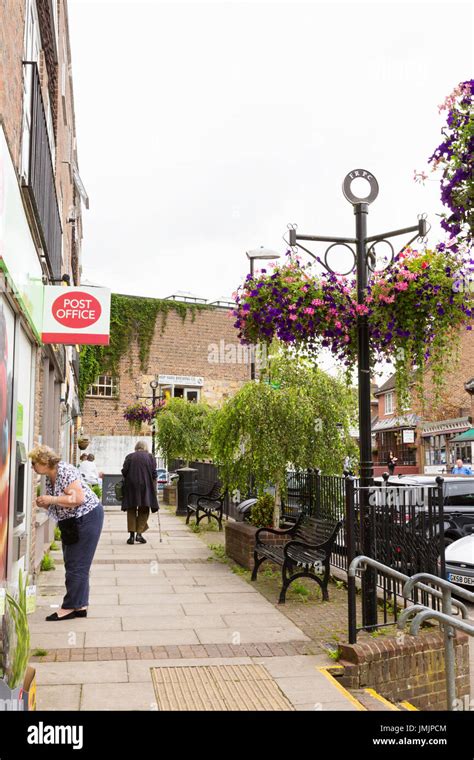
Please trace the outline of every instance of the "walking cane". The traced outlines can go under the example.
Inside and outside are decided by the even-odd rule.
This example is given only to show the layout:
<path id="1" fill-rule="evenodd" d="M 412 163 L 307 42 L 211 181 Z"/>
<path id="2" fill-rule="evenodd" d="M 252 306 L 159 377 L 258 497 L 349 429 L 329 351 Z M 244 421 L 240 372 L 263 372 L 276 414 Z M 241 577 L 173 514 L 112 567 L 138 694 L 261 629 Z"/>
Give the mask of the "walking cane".
<path id="1" fill-rule="evenodd" d="M 160 520 L 160 508 L 158 508 L 157 516 L 158 518 L 159 534 L 159 538 L 160 544 L 162 541 L 161 525 Z"/>

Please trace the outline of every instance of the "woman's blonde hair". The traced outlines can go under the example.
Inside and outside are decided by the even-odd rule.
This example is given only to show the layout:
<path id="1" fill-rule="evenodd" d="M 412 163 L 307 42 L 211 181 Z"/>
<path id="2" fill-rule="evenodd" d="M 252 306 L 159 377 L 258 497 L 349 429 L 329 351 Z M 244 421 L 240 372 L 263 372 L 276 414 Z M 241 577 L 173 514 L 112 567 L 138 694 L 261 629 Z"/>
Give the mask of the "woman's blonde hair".
<path id="1" fill-rule="evenodd" d="M 45 445 L 37 445 L 30 451 L 28 455 L 33 464 L 40 464 L 52 468 L 58 464 L 61 458 L 53 449 Z"/>

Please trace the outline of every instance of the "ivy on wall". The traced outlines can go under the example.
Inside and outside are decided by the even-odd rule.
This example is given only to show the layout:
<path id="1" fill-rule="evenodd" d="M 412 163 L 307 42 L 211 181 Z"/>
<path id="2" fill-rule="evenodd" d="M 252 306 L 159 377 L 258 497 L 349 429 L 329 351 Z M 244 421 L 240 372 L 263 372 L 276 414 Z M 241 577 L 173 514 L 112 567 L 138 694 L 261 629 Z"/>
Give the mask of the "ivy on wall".
<path id="1" fill-rule="evenodd" d="M 131 370 L 133 356 L 130 349 L 136 339 L 138 346 L 138 354 L 141 371 L 145 373 L 148 368 L 149 354 L 158 316 L 161 315 L 161 334 L 165 329 L 169 312 L 173 310 L 179 315 L 184 323 L 189 311 L 194 323 L 197 311 L 213 309 L 212 306 L 200 304 L 187 304 L 169 300 L 111 294 L 111 307 L 110 344 L 106 346 L 87 345 L 82 347 L 80 353 L 79 399 L 82 406 L 89 387 L 99 374 L 111 374 L 118 377 L 120 360 L 129 353 Z"/>

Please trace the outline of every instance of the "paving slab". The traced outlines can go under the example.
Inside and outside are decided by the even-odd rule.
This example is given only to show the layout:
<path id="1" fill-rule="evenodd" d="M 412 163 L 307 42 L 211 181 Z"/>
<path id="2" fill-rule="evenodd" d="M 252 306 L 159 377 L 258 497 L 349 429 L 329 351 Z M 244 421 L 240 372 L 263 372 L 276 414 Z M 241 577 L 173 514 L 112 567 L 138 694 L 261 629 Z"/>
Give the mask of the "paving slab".
<path id="1" fill-rule="evenodd" d="M 126 661 L 94 662 L 81 662 L 61 662 L 35 663 L 36 675 L 38 687 L 45 685 L 99 683 L 128 683 L 127 665 Z"/>
<path id="2" fill-rule="evenodd" d="M 160 593 L 120 593 L 118 600 L 120 604 L 129 605 L 134 603 L 139 604 L 151 604 L 158 605 L 170 603 L 202 603 L 206 601 L 206 595 L 197 591 L 194 593 L 185 594 L 179 593 L 170 594 Z"/>
<path id="3" fill-rule="evenodd" d="M 184 629 L 172 629 L 168 630 L 138 631 L 127 631 L 104 633 L 106 632 L 88 632 L 84 634 L 85 638 L 85 647 L 114 647 L 137 646 L 184 645 L 199 644 L 200 642 L 194 630 Z"/>
<path id="4" fill-rule="evenodd" d="M 157 707 L 155 691 L 150 676 L 141 682 L 121 683 L 119 690 L 114 682 L 110 683 L 102 682 L 85 684 L 82 688 L 82 695 L 80 705 L 80 710 L 127 711 L 156 711 Z"/>
<path id="5" fill-rule="evenodd" d="M 88 619 L 96 619 L 114 617 L 120 618 L 124 617 L 140 619 L 146 616 L 173 615 L 185 615 L 181 604 L 174 601 L 170 596 L 168 604 L 154 605 L 108 605 L 101 607 L 90 607 L 88 611 Z M 211 605 L 207 605 L 208 609 L 211 609 Z"/>
<path id="6" fill-rule="evenodd" d="M 78 632 L 77 629 L 70 625 L 75 620 L 63 621 L 63 623 L 66 627 L 60 631 L 51 633 L 45 632 L 31 632 L 30 645 L 31 649 L 41 648 L 46 649 L 67 649 L 80 648 L 84 647 L 84 641 L 85 633 Z M 58 623 L 50 623 L 50 625 L 62 625 L 59 621 Z"/>
<path id="7" fill-rule="evenodd" d="M 43 685 L 37 692 L 37 711 L 77 711 L 80 709 L 81 689 L 81 685 Z"/>
<path id="8" fill-rule="evenodd" d="M 66 626 L 68 631 L 83 632 L 90 630 L 99 631 L 117 631 L 122 630 L 120 617 L 115 617 L 94 619 L 88 618 L 77 618 L 67 621 L 60 621 L 54 622 L 44 621 L 30 621 L 30 632 L 36 634 L 46 634 L 50 635 L 54 630 L 55 635 L 58 629 L 53 626 Z"/>
<path id="9" fill-rule="evenodd" d="M 237 630 L 216 628 L 196 629 L 196 634 L 201 644 L 234 644 L 261 643 L 262 640 L 268 643 L 278 643 L 294 641 L 307 641 L 311 640 L 297 628 L 285 628 L 282 626 L 262 629 L 245 629 Z"/>
<path id="10" fill-rule="evenodd" d="M 217 628 L 225 628 L 226 625 L 222 617 L 217 615 L 201 616 L 172 615 L 154 616 L 150 616 L 139 618 L 137 616 L 126 618 L 122 618 L 122 627 L 123 631 L 161 630 L 172 630 L 180 629 L 180 630 L 201 628 L 207 625 Z"/>

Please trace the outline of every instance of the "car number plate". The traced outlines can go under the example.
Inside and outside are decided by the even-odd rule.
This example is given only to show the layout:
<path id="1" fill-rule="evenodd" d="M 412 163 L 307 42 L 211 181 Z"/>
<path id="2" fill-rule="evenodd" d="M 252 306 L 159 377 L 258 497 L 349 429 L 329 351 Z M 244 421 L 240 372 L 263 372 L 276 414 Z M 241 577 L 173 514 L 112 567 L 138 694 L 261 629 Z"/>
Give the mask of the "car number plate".
<path id="1" fill-rule="evenodd" d="M 448 580 L 452 582 L 467 585 L 474 585 L 474 577 L 470 577 L 451 573 L 448 573 Z"/>

